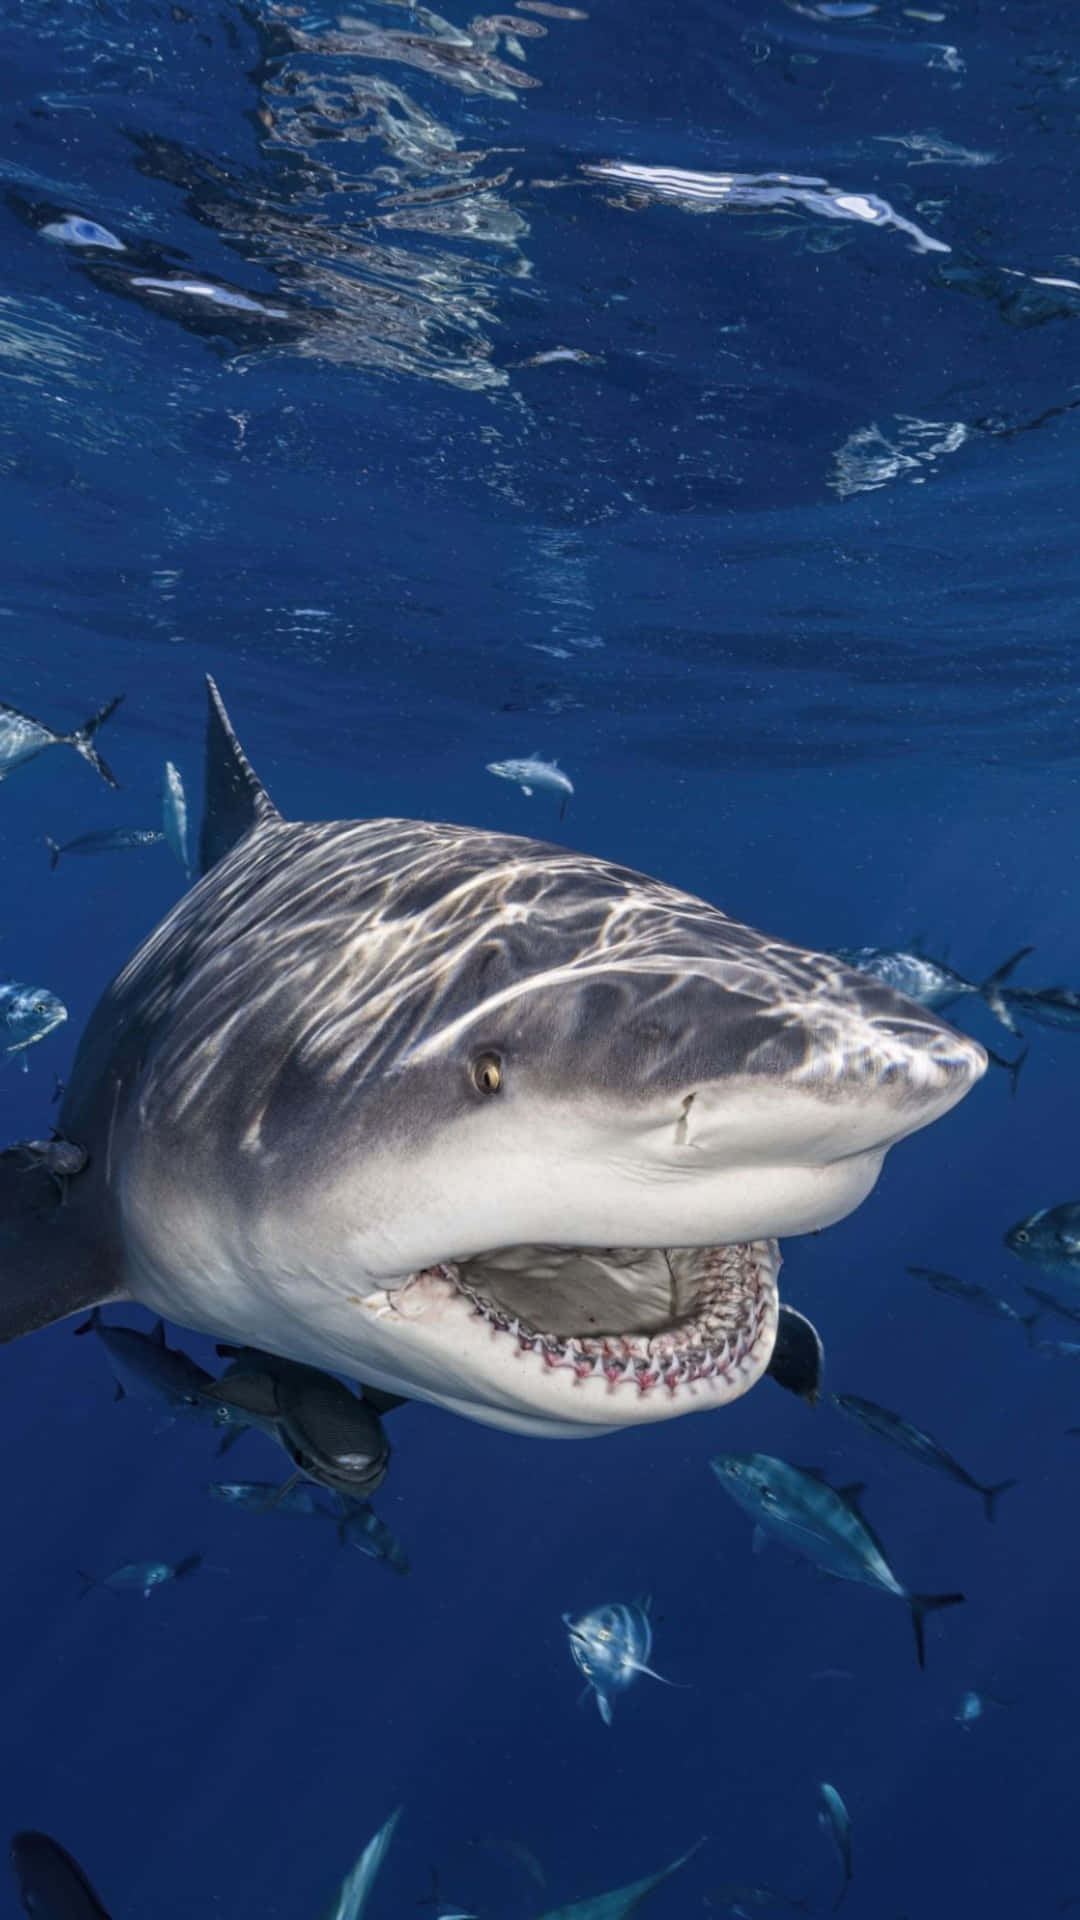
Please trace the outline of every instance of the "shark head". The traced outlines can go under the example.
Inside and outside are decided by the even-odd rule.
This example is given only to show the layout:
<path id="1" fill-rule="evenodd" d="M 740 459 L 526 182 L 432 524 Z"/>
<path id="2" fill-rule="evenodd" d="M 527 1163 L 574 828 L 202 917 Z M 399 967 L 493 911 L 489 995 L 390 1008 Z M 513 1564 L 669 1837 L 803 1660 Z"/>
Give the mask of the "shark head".
<path id="1" fill-rule="evenodd" d="M 768 1366 L 777 1331 L 777 1236 L 809 1232 L 842 1218 L 871 1191 L 887 1148 L 950 1109 L 985 1071 L 984 1050 L 909 1001 L 835 960 L 756 933 L 700 900 L 613 864 L 533 841 L 410 820 L 292 826 L 277 816 L 240 752 L 215 695 L 211 710 L 204 876 L 112 984 L 86 1034 L 60 1124 L 65 1136 L 87 1145 L 129 1292 L 172 1320 L 523 1432 L 576 1436 L 717 1406 L 750 1388 Z"/>

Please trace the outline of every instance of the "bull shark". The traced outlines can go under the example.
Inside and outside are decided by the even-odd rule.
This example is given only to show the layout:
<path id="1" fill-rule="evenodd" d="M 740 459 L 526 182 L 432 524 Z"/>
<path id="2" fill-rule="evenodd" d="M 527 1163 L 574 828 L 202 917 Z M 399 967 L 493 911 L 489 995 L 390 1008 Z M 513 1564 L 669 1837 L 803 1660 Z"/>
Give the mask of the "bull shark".
<path id="1" fill-rule="evenodd" d="M 87 1155 L 65 1190 L 13 1152 L 0 1157 L 0 1339 L 109 1302 L 134 1299 L 171 1322 L 526 1434 L 573 1438 L 717 1407 L 748 1391 L 769 1368 L 778 1330 L 778 1236 L 810 1232 L 845 1217 L 874 1187 L 887 1148 L 950 1110 L 986 1070 L 984 1048 L 880 983 L 834 959 L 756 932 L 699 899 L 621 866 L 534 840 L 427 821 L 382 819 L 302 825 L 283 818 L 253 771 L 210 680 L 201 877 L 118 973 L 89 1019 L 61 1110 L 57 1133 Z"/>

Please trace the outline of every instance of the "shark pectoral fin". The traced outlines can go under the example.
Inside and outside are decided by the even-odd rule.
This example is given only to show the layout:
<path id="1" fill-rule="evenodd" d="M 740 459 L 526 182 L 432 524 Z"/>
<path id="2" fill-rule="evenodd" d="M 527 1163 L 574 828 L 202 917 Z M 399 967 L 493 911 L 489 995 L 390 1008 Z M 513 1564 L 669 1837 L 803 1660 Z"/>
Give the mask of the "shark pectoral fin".
<path id="1" fill-rule="evenodd" d="M 787 1305 L 780 1305 L 777 1336 L 767 1373 L 776 1383 L 814 1405 L 820 1394 L 824 1371 L 824 1348 L 819 1335 L 807 1317 Z"/>
<path id="2" fill-rule="evenodd" d="M 23 1156 L 9 1150 L 0 1154 L 0 1343 L 4 1343 L 68 1317 L 125 1296 L 125 1289 L 116 1283 L 115 1270 L 106 1248 L 86 1230 L 77 1200 L 64 1203 L 51 1173 L 43 1166 L 27 1166 Z"/>

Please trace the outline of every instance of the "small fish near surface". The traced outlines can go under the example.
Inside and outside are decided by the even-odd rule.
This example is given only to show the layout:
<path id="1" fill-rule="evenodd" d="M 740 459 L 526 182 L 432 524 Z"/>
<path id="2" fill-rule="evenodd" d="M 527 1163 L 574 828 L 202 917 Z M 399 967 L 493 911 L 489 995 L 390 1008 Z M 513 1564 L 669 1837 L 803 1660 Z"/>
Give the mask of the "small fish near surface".
<path id="1" fill-rule="evenodd" d="M 979 1494 L 988 1520 L 994 1520 L 996 1503 L 1002 1493 L 1016 1485 L 1014 1479 L 988 1486 L 978 1482 L 931 1436 L 896 1413 L 858 1396 L 833 1393 L 831 1398 L 835 1406 L 865 1427 L 926 1464 Z"/>
<path id="2" fill-rule="evenodd" d="M 153 1561 L 126 1564 L 100 1579 L 80 1570 L 80 1578 L 84 1584 L 81 1597 L 85 1597 L 94 1588 L 103 1587 L 115 1592 L 139 1592 L 145 1600 L 163 1585 L 189 1577 L 201 1567 L 203 1556 L 199 1553 L 192 1553 L 176 1563 Z"/>
<path id="3" fill-rule="evenodd" d="M 716 1456 L 708 1463 L 727 1493 L 754 1521 L 762 1536 L 770 1535 L 832 1577 L 862 1583 L 903 1600 L 910 1610 L 919 1665 L 925 1667 L 924 1619 L 930 1612 L 962 1603 L 963 1594 L 914 1594 L 896 1578 L 879 1540 L 856 1504 L 862 1485 L 835 1489 L 816 1471 L 799 1468 L 774 1457 L 756 1453 L 730 1453 Z"/>
<path id="4" fill-rule="evenodd" d="M 24 1051 L 31 1045 L 39 1042 L 68 1018 L 66 1006 L 56 995 L 46 989 L 10 980 L 0 982 L 0 1053 L 18 1057 L 23 1071 L 28 1071 Z"/>
<path id="5" fill-rule="evenodd" d="M 548 762 L 535 755 L 523 758 L 487 763 L 486 770 L 493 775 L 517 783 L 526 797 L 531 797 L 536 790 L 558 794 L 561 800 L 559 818 L 565 818 L 568 803 L 575 790 L 572 782 L 555 761 Z"/>
<path id="6" fill-rule="evenodd" d="M 111 852 L 138 850 L 164 843 L 165 835 L 161 830 L 135 827 L 119 827 L 111 829 L 88 832 L 66 843 L 59 843 L 49 836 L 45 836 L 45 843 L 50 853 L 50 870 L 55 871 L 62 855 L 69 854 L 93 855 Z"/>
<path id="7" fill-rule="evenodd" d="M 0 703 L 0 782 L 21 766 L 26 764 L 51 748 L 62 745 L 71 747 L 91 766 L 110 787 L 116 788 L 120 785 L 93 744 L 94 736 L 119 705 L 124 695 L 115 697 L 79 727 L 67 733 L 58 732 L 14 707 Z"/>
<path id="8" fill-rule="evenodd" d="M 95 1335 L 105 1351 L 116 1382 L 116 1400 L 130 1396 L 165 1405 L 168 1409 L 207 1419 L 212 1418 L 205 1394 L 214 1384 L 213 1376 L 183 1351 L 168 1347 L 164 1324 L 159 1318 L 150 1334 L 128 1326 L 105 1323 L 100 1310 L 95 1308 L 88 1319 L 74 1329 L 77 1336 Z"/>
<path id="9" fill-rule="evenodd" d="M 936 1291 L 964 1302 L 985 1317 L 1009 1321 L 1022 1327 L 1029 1346 L 1033 1343 L 1034 1329 L 1041 1315 L 1037 1312 L 1025 1316 L 1009 1303 L 977 1283 L 968 1281 L 945 1271 L 910 1265 L 905 1270 L 913 1276 L 924 1279 Z"/>
<path id="10" fill-rule="evenodd" d="M 188 804 L 181 774 L 173 762 L 167 761 L 164 768 L 162 791 L 162 814 L 164 837 L 190 882 L 192 875 L 188 837 Z"/>
<path id="11" fill-rule="evenodd" d="M 33 1830 L 22 1830 L 13 1834 L 9 1846 L 9 1861 L 23 1911 L 37 1920 L 111 1920 L 84 1871 L 61 1844 L 47 1834 Z"/>
<path id="12" fill-rule="evenodd" d="M 603 1605 L 577 1617 L 564 1613 L 563 1619 L 568 1631 L 571 1655 L 594 1695 L 601 1718 L 606 1726 L 612 1725 L 614 1697 L 625 1689 L 641 1674 L 663 1681 L 664 1677 L 647 1665 L 653 1643 L 648 1601 L 629 1605 L 618 1603 Z"/>
<path id="13" fill-rule="evenodd" d="M 1018 1257 L 1046 1272 L 1080 1280 L 1080 1202 L 1065 1202 L 1052 1207 L 1039 1209 L 1008 1228 L 1003 1236 L 1004 1245 Z"/>
<path id="14" fill-rule="evenodd" d="M 822 1829 L 830 1835 L 843 1871 L 843 1886 L 833 1906 L 834 1913 L 844 1900 L 852 1882 L 853 1872 L 851 1819 L 843 1799 L 838 1790 L 828 1783 L 822 1782 L 819 1789 L 821 1804 L 818 1817 Z"/>

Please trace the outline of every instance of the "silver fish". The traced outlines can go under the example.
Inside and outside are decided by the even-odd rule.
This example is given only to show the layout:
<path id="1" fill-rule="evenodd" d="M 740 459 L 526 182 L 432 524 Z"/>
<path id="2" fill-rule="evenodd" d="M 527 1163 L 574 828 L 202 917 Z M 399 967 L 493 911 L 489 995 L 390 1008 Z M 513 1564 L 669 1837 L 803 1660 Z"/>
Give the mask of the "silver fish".
<path id="1" fill-rule="evenodd" d="M 164 770 L 162 793 L 162 811 L 164 836 L 189 881 L 192 877 L 188 838 L 188 811 L 186 795 L 180 771 L 172 761 L 166 761 Z"/>
<path id="2" fill-rule="evenodd" d="M 530 798 L 537 789 L 561 795 L 560 819 L 564 818 L 568 802 L 575 790 L 571 781 L 555 761 L 548 762 L 535 755 L 523 758 L 487 763 L 486 771 L 498 777 L 512 781 L 519 785 L 524 795 Z"/>
<path id="3" fill-rule="evenodd" d="M 1015 1479 L 989 1486 L 978 1482 L 942 1447 L 928 1434 L 914 1426 L 898 1414 L 858 1396 L 834 1393 L 830 1397 L 835 1405 L 870 1431 L 879 1435 L 916 1458 L 979 1494 L 988 1520 L 994 1520 L 997 1499 L 1005 1491 L 1016 1485 Z"/>
<path id="4" fill-rule="evenodd" d="M 10 980 L 0 983 L 0 1052 L 10 1055 L 23 1054 L 26 1048 L 42 1040 L 68 1017 L 66 1006 L 56 995 L 45 989 Z M 20 1063 L 25 1071 L 26 1063 L 24 1057 Z"/>
<path id="5" fill-rule="evenodd" d="M 1008 1228 L 1003 1237 L 1005 1246 L 1020 1258 L 1044 1271 L 1075 1280 L 1080 1276 L 1080 1202 L 1065 1202 L 1052 1207 L 1039 1209 Z"/>
<path id="6" fill-rule="evenodd" d="M 852 1829 L 850 1817 L 843 1799 L 837 1789 L 828 1783 L 821 1783 L 819 1790 L 822 1803 L 818 1818 L 823 1830 L 830 1834 L 843 1870 L 843 1885 L 833 1907 L 834 1912 L 839 1908 L 847 1893 L 853 1877 L 852 1850 Z"/>
<path id="7" fill-rule="evenodd" d="M 1040 1025 L 1070 1031 L 1080 1031 L 1080 990 L 1058 985 L 1037 989 L 1012 988 L 1004 984 L 1020 961 L 1035 950 L 1028 945 L 1017 952 L 984 983 L 983 993 L 987 1003 L 998 1018 L 1015 1034 L 1022 1033 L 1014 1016 L 1018 1015 Z"/>
<path id="8" fill-rule="evenodd" d="M 864 1583 L 904 1600 L 910 1609 L 920 1668 L 925 1665 L 924 1617 L 930 1612 L 962 1602 L 963 1594 L 915 1594 L 900 1583 L 885 1557 L 884 1549 L 856 1504 L 862 1485 L 836 1489 L 817 1474 L 760 1453 L 730 1453 L 716 1456 L 708 1464 L 724 1488 L 765 1534 L 769 1534 L 834 1577 Z"/>
<path id="9" fill-rule="evenodd" d="M 119 784 L 93 744 L 93 738 L 125 696 L 115 697 L 79 727 L 67 733 L 58 732 L 14 707 L 0 703 L 0 781 L 50 748 L 65 744 L 72 748 L 96 770 L 109 787 L 117 788 Z"/>
<path id="10" fill-rule="evenodd" d="M 122 827 L 113 829 L 93 831 L 80 836 L 69 842 L 62 844 L 45 835 L 45 843 L 50 852 L 50 870 L 55 871 L 62 854 L 98 854 L 116 851 L 138 850 L 161 843 L 166 838 L 160 830 L 134 827 Z"/>
<path id="11" fill-rule="evenodd" d="M 164 1323 L 159 1318 L 150 1334 L 128 1326 L 107 1324 L 96 1307 L 88 1319 L 74 1330 L 79 1336 L 95 1333 L 105 1351 L 116 1382 L 116 1400 L 131 1395 L 209 1420 L 211 1416 L 205 1397 L 206 1388 L 213 1385 L 213 1376 L 181 1350 L 168 1347 Z"/>
<path id="12" fill-rule="evenodd" d="M 565 1613 L 563 1619 L 568 1631 L 571 1654 L 593 1693 L 604 1725 L 611 1726 L 613 1716 L 613 1696 L 626 1689 L 639 1674 L 663 1680 L 648 1664 L 652 1643 L 652 1631 L 647 1600 L 644 1604 L 609 1604 L 595 1608 L 577 1618 Z"/>
<path id="13" fill-rule="evenodd" d="M 905 1270 L 913 1276 L 925 1279 L 934 1290 L 966 1303 L 984 1316 L 1013 1322 L 1023 1327 L 1029 1346 L 1032 1342 L 1034 1329 L 1040 1314 L 1022 1315 L 1009 1303 L 980 1285 L 940 1270 L 929 1269 L 919 1266 L 907 1266 Z"/>
<path id="14" fill-rule="evenodd" d="M 161 1561 L 125 1564 L 100 1580 L 80 1570 L 80 1578 L 83 1583 L 83 1597 L 94 1587 L 106 1587 L 115 1592 L 136 1591 L 145 1599 L 153 1592 L 163 1585 L 186 1578 L 198 1570 L 202 1563 L 202 1554 L 194 1553 L 174 1564 Z"/>
<path id="15" fill-rule="evenodd" d="M 404 1549 L 389 1527 L 381 1520 L 367 1501 L 353 1501 L 339 1495 L 338 1537 L 342 1545 L 354 1547 L 366 1556 L 387 1565 L 390 1570 L 400 1575 L 409 1573 L 409 1561 Z"/>
<path id="16" fill-rule="evenodd" d="M 365 1909 L 370 1892 L 388 1850 L 401 1814 L 399 1809 L 394 1811 L 368 1844 L 341 1886 L 335 1900 L 327 1911 L 325 1920 L 359 1920 Z"/>
<path id="17" fill-rule="evenodd" d="M 985 1715 L 987 1708 L 1004 1708 L 1009 1704 L 990 1694 L 969 1690 L 962 1695 L 953 1716 L 954 1720 L 965 1731 L 970 1731 L 972 1726 Z"/>

